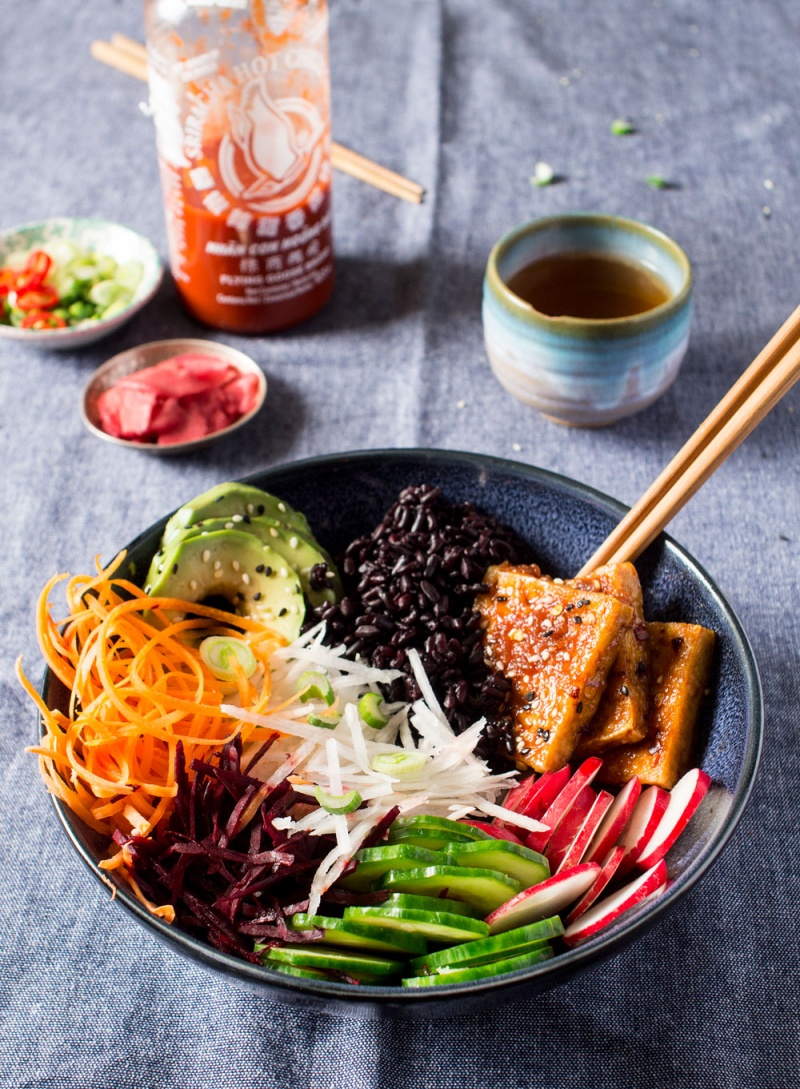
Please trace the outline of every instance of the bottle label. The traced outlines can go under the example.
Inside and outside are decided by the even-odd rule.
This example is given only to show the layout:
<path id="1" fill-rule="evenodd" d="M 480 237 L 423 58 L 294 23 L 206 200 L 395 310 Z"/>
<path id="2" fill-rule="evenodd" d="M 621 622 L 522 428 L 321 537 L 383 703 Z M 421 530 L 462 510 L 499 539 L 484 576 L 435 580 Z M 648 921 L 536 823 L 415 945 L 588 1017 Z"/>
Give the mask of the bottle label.
<path id="1" fill-rule="evenodd" d="M 331 183 L 327 56 L 318 43 L 291 42 L 277 51 L 257 55 L 222 69 L 216 49 L 170 64 L 151 49 L 151 92 L 165 199 L 172 271 L 191 309 L 200 312 L 199 295 L 212 293 L 217 307 L 250 308 L 276 305 L 316 290 L 332 275 L 330 204 Z"/>

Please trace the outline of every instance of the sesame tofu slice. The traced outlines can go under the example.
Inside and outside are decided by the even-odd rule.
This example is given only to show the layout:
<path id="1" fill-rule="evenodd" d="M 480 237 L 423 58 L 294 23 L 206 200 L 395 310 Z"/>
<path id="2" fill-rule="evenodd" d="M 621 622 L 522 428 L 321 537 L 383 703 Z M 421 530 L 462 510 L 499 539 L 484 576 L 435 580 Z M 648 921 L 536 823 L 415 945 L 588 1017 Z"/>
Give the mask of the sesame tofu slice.
<path id="1" fill-rule="evenodd" d="M 617 656 L 622 635 L 631 622 L 634 609 L 610 595 L 584 590 L 539 577 L 538 568 L 503 564 L 489 569 L 483 581 L 489 590 L 475 599 L 484 631 L 484 649 L 488 665 L 506 675 L 512 683 L 511 709 L 513 714 L 517 763 L 540 771 L 560 769 L 571 758 L 582 730 L 594 715 L 606 684 L 608 674 Z"/>
<path id="2" fill-rule="evenodd" d="M 623 633 L 618 654 L 596 713 L 580 740 L 576 753 L 577 758 L 583 759 L 591 755 L 601 755 L 611 747 L 634 743 L 644 738 L 647 732 L 650 694 L 649 663 L 650 657 L 647 625 L 644 618 L 642 589 L 637 572 L 632 564 L 628 562 L 602 566 L 586 577 L 570 580 L 569 585 L 582 589 L 610 594 L 632 608 L 633 618 L 630 626 Z"/>
<path id="3" fill-rule="evenodd" d="M 696 726 L 701 703 L 709 685 L 716 639 L 715 632 L 698 625 L 670 622 L 647 624 L 651 657 L 652 699 L 648 735 L 638 743 L 609 750 L 603 754 L 604 763 L 599 775 L 606 783 L 623 783 L 635 775 L 645 784 L 671 789 L 692 765 L 694 757 Z"/>

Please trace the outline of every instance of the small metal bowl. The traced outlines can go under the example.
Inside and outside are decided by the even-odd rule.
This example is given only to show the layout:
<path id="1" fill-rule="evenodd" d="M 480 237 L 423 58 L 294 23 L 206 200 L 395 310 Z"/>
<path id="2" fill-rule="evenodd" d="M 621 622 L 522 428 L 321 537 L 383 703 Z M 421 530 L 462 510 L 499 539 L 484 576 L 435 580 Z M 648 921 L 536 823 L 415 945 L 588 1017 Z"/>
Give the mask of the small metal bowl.
<path id="1" fill-rule="evenodd" d="M 157 456 L 167 456 L 183 454 L 221 440 L 243 426 L 260 411 L 266 398 L 267 382 L 263 372 L 253 359 L 241 352 L 226 345 L 203 339 L 177 338 L 150 342 L 128 349 L 111 358 L 93 373 L 84 389 L 81 406 L 82 419 L 86 426 L 95 436 L 113 444 Z M 100 395 L 125 376 L 148 368 L 184 352 L 196 352 L 212 356 L 232 365 L 243 374 L 254 374 L 257 378 L 259 386 L 256 402 L 253 408 L 230 425 L 200 438 L 180 443 L 160 445 L 153 442 L 139 442 L 112 436 L 102 429 L 97 404 Z"/>
<path id="2" fill-rule="evenodd" d="M 11 339 L 32 347 L 54 350 L 72 350 L 86 346 L 119 329 L 152 299 L 162 282 L 164 270 L 157 251 L 146 237 L 123 225 L 99 219 L 74 217 L 57 217 L 19 226 L 0 233 L 0 266 L 15 252 L 49 247 L 60 242 L 69 242 L 100 255 L 113 258 L 120 264 L 130 260 L 139 260 L 143 269 L 143 275 L 128 306 L 113 317 L 89 320 L 67 328 L 40 330 L 19 328 L 11 325 L 0 324 L 0 339 Z"/>

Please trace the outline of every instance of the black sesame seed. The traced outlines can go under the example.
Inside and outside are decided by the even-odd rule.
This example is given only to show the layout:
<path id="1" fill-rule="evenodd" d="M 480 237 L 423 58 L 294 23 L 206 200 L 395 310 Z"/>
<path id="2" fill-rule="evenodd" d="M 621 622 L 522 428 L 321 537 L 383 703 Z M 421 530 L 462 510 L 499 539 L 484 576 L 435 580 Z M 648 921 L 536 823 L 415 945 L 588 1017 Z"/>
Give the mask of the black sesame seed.
<path id="1" fill-rule="evenodd" d="M 172 567 L 172 573 L 173 575 L 177 574 L 178 570 L 178 565 L 176 562 Z"/>
<path id="2" fill-rule="evenodd" d="M 263 573 L 265 570 L 265 566 L 264 564 L 260 564 L 255 567 L 255 571 L 258 573 Z"/>
<path id="3" fill-rule="evenodd" d="M 639 661 L 636 667 L 636 673 L 639 677 L 646 673 L 647 669 L 645 662 Z"/>
<path id="4" fill-rule="evenodd" d="M 257 512 L 259 516 L 263 515 L 265 512 L 265 507 L 263 504 L 259 504 L 257 508 Z"/>
<path id="5" fill-rule="evenodd" d="M 261 592 L 256 592 L 253 596 L 253 600 L 258 601 L 261 599 Z"/>
<path id="6" fill-rule="evenodd" d="M 549 740 L 550 736 L 550 730 L 542 727 L 537 728 L 537 736 L 545 742 Z"/>
<path id="7" fill-rule="evenodd" d="M 576 615 L 573 619 L 576 624 L 581 624 L 582 622 L 582 618 L 580 615 Z"/>
<path id="8" fill-rule="evenodd" d="M 281 617 L 285 616 L 288 612 L 288 608 L 284 607 L 279 611 L 279 617 Z"/>
<path id="9" fill-rule="evenodd" d="M 622 685 L 620 689 L 622 695 L 626 697 L 629 695 L 629 690 L 627 686 L 626 685 Z"/>
<path id="10" fill-rule="evenodd" d="M 576 711 L 579 715 L 583 710 L 583 702 L 579 701 L 576 706 Z"/>

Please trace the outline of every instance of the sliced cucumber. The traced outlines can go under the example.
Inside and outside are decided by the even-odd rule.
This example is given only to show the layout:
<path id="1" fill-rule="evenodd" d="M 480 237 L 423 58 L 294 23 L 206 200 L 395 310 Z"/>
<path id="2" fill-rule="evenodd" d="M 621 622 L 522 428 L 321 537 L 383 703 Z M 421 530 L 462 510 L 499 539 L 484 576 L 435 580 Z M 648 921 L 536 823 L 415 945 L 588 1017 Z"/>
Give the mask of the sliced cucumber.
<path id="1" fill-rule="evenodd" d="M 365 907 L 347 907 L 343 915 L 346 920 L 404 931 L 437 942 L 462 942 L 488 936 L 488 925 L 482 920 L 445 912 L 437 912 L 404 908 L 388 908 L 384 905 Z"/>
<path id="2" fill-rule="evenodd" d="M 325 936 L 324 940 L 329 945 L 343 946 L 371 951 L 412 956 L 425 953 L 427 944 L 424 938 L 411 933 L 393 929 L 382 929 L 378 926 L 361 924 L 355 921 L 316 915 L 312 916 L 305 913 L 296 913 L 287 922 L 290 929 L 298 931 L 309 930 L 322 930 Z"/>
<path id="3" fill-rule="evenodd" d="M 356 978 L 360 978 L 365 975 L 372 977 L 398 975 L 405 967 L 405 961 L 342 950 L 335 947 L 315 943 L 311 945 L 275 946 L 262 953 L 262 963 L 276 962 L 297 967 L 327 969 L 343 972 Z"/>
<path id="4" fill-rule="evenodd" d="M 355 872 L 341 879 L 339 884 L 349 889 L 358 890 L 366 890 L 391 870 L 415 869 L 429 865 L 435 865 L 438 857 L 431 852 L 411 844 L 400 844 L 365 849 L 357 851 L 354 858 L 357 864 Z"/>
<path id="5" fill-rule="evenodd" d="M 457 969 L 445 970 L 429 975 L 418 976 L 401 979 L 402 986 L 413 987 L 448 985 L 479 980 L 509 973 L 521 969 L 531 967 L 553 957 L 553 950 L 547 945 L 543 945 L 541 948 L 527 954 L 517 956 L 487 964 Z"/>
<path id="6" fill-rule="evenodd" d="M 444 967 L 464 967 L 480 965 L 535 951 L 550 939 L 562 935 L 565 929 L 558 915 L 548 919 L 495 936 L 466 943 L 418 957 L 410 962 L 415 972 L 422 973 L 437 971 Z"/>
<path id="7" fill-rule="evenodd" d="M 550 867 L 545 857 L 523 846 L 505 840 L 492 839 L 485 841 L 477 841 L 466 844 L 453 844 L 447 850 L 448 862 L 455 866 L 476 867 L 494 870 L 504 873 L 518 881 L 524 889 L 541 882 L 550 876 Z"/>
<path id="8" fill-rule="evenodd" d="M 423 814 L 418 814 L 410 817 L 399 817 L 393 822 L 389 831 L 389 838 L 390 842 L 397 836 L 406 834 L 410 832 L 433 832 L 444 837 L 450 837 L 453 841 L 458 842 L 491 839 L 488 834 L 473 826 L 446 818 Z"/>
<path id="9" fill-rule="evenodd" d="M 418 846 L 427 850 L 439 853 L 445 853 L 450 846 L 457 842 L 466 844 L 473 841 L 463 837 L 456 838 L 451 832 L 421 829 L 417 830 L 409 829 L 392 834 L 388 838 L 388 842 L 392 844 L 401 844 Z"/>
<path id="10" fill-rule="evenodd" d="M 424 868 L 403 870 L 391 870 L 381 879 L 379 887 L 394 891 L 415 894 L 443 894 L 455 899 L 460 899 L 475 906 L 486 916 L 521 891 L 520 882 L 495 870 L 442 865 L 433 865 Z"/>
<path id="11" fill-rule="evenodd" d="M 481 918 L 480 910 L 471 905 L 463 902 L 441 897 L 423 896 L 400 893 L 394 893 L 389 895 L 387 900 L 380 906 L 437 912 L 442 912 L 475 918 Z"/>
<path id="12" fill-rule="evenodd" d="M 331 980 L 330 973 L 323 970 L 311 968 L 303 968 L 294 965 L 275 963 L 270 965 L 273 970 L 282 974 L 301 978 Z"/>

